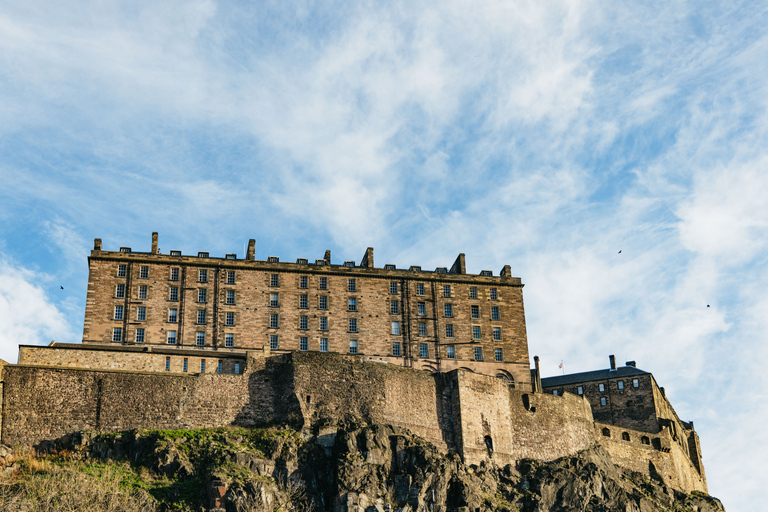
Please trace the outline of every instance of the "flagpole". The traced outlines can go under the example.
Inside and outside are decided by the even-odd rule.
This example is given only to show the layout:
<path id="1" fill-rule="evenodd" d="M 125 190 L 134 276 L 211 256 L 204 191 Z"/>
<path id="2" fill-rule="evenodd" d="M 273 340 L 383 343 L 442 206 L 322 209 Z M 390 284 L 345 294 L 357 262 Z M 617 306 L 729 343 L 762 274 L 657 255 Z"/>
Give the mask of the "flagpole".
<path id="1" fill-rule="evenodd" d="M 562 369 L 562 375 L 564 375 L 564 367 L 563 360 L 561 360 L 560 368 Z"/>

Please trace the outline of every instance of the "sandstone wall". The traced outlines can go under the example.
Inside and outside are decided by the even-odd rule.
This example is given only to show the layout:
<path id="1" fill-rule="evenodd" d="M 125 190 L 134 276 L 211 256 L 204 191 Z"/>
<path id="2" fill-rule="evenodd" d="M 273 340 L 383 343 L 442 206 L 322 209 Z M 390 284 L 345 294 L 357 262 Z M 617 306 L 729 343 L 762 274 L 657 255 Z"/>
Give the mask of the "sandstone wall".
<path id="1" fill-rule="evenodd" d="M 688 493 L 694 491 L 708 492 L 705 478 L 690 461 L 687 455 L 671 437 L 667 428 L 656 434 L 652 434 L 607 424 L 595 423 L 596 435 L 600 443 L 607 449 L 613 460 L 617 465 L 642 474 L 650 478 L 652 472 L 656 472 L 670 486 Z"/>

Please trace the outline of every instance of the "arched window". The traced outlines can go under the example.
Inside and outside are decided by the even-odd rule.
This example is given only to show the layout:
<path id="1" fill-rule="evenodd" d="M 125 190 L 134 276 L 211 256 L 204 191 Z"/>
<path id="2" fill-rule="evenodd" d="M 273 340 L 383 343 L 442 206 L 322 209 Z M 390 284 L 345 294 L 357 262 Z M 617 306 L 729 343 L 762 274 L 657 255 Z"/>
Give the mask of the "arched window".
<path id="1" fill-rule="evenodd" d="M 628 433 L 627 432 L 623 432 L 622 435 L 622 440 L 626 441 L 630 441 L 630 437 Z"/>
<path id="2" fill-rule="evenodd" d="M 649 437 L 645 436 L 644 435 L 641 439 L 641 444 L 646 445 L 650 445 L 650 441 Z"/>
<path id="3" fill-rule="evenodd" d="M 610 429 L 606 427 L 602 429 L 602 435 L 606 437 L 611 437 Z"/>

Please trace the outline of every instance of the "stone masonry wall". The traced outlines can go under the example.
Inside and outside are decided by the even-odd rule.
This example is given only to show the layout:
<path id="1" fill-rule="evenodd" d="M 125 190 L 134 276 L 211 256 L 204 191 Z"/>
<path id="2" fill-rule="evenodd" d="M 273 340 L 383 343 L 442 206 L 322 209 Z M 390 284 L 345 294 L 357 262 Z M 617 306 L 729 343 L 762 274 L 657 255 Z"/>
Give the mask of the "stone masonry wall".
<path id="1" fill-rule="evenodd" d="M 120 370 L 142 372 L 166 372 L 166 361 L 171 362 L 167 371 L 194 373 L 218 373 L 218 365 L 221 361 L 221 373 L 244 373 L 246 356 L 223 352 L 184 351 L 176 349 L 148 352 L 141 350 L 130 350 L 137 347 L 130 347 L 126 350 L 101 349 L 92 346 L 71 344 L 64 347 L 60 344 L 51 347 L 19 346 L 19 365 L 50 366 L 102 370 Z M 186 371 L 184 366 L 186 360 Z"/>
<path id="2" fill-rule="evenodd" d="M 638 472 L 650 478 L 653 471 L 662 477 L 666 483 L 672 487 L 688 493 L 695 491 L 708 492 L 705 478 L 691 463 L 688 457 L 672 439 L 667 428 L 655 434 L 595 422 L 596 435 L 601 445 L 607 449 L 613 461 L 618 465 L 627 469 Z"/>

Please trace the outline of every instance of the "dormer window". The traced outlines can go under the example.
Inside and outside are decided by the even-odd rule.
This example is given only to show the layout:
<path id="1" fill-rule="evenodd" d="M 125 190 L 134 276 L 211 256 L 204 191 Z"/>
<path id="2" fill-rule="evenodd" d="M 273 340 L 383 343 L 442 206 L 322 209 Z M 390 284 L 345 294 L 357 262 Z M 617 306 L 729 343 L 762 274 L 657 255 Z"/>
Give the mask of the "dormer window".
<path id="1" fill-rule="evenodd" d="M 236 256 L 236 254 L 231 253 L 227 253 L 225 257 L 226 259 L 233 260 L 237 259 Z"/>
<path id="2" fill-rule="evenodd" d="M 200 251 L 202 252 L 198 252 L 198 257 L 201 258 L 208 258 L 209 256 L 209 252 L 204 252 Z"/>
<path id="3" fill-rule="evenodd" d="M 125 253 L 131 253 L 131 248 L 129 247 L 120 247 L 120 252 Z"/>
<path id="4" fill-rule="evenodd" d="M 298 258 L 296 262 L 298 264 L 304 264 L 304 265 L 308 264 L 308 260 L 305 258 Z"/>
<path id="5" fill-rule="evenodd" d="M 325 260 L 321 259 L 317 259 L 315 262 L 315 265 L 320 266 L 324 266 L 325 264 Z"/>
<path id="6" fill-rule="evenodd" d="M 396 266 L 392 264 L 386 264 L 384 268 L 387 270 L 395 270 L 396 268 Z"/>
<path id="7" fill-rule="evenodd" d="M 345 261 L 343 265 L 344 267 L 348 267 L 351 268 L 355 267 L 355 261 Z"/>
<path id="8" fill-rule="evenodd" d="M 488 270 L 484 270 L 479 274 L 482 276 L 491 276 L 493 275 L 492 271 Z"/>
<path id="9" fill-rule="evenodd" d="M 422 270 L 421 266 L 413 265 L 411 266 L 410 266 L 409 270 L 414 271 L 420 271 Z"/>
<path id="10" fill-rule="evenodd" d="M 180 250 L 171 250 L 170 252 L 170 256 L 180 256 L 182 255 Z"/>
<path id="11" fill-rule="evenodd" d="M 279 257 L 273 256 L 269 256 L 267 260 L 268 262 L 273 263 L 279 262 Z"/>
<path id="12" fill-rule="evenodd" d="M 439 267 L 434 271 L 437 273 L 443 274 L 447 273 L 447 268 L 445 267 Z"/>

